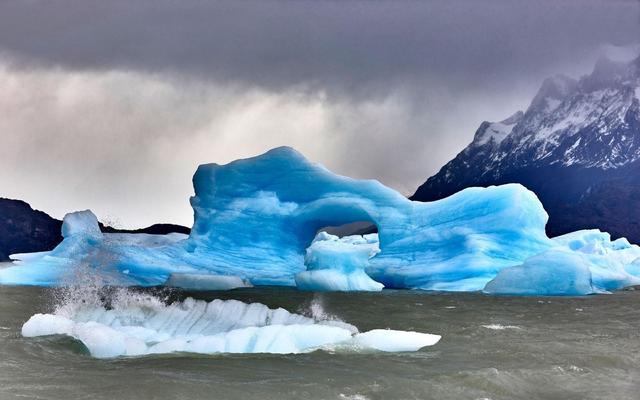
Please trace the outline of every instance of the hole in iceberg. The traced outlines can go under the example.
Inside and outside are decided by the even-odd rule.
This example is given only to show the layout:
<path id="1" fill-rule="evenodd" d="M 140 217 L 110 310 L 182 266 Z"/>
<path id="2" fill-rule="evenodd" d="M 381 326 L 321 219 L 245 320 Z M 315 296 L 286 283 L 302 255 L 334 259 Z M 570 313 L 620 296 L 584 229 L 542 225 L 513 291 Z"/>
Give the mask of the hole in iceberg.
<path id="1" fill-rule="evenodd" d="M 339 225 L 329 226 L 323 227 L 317 230 L 316 234 L 321 232 L 325 232 L 329 234 L 337 236 L 341 238 L 345 236 L 362 235 L 374 233 L 378 233 L 378 229 L 374 222 L 367 220 L 357 221 L 343 224 Z"/>
<path id="2" fill-rule="evenodd" d="M 310 245 L 306 248 L 304 260 L 306 270 L 295 275 L 296 286 L 302 290 L 327 291 L 381 291 L 384 285 L 372 279 L 366 272 L 370 259 L 376 256 L 380 251 L 377 228 L 371 221 L 357 221 L 341 225 L 324 227 L 318 230 Z"/>

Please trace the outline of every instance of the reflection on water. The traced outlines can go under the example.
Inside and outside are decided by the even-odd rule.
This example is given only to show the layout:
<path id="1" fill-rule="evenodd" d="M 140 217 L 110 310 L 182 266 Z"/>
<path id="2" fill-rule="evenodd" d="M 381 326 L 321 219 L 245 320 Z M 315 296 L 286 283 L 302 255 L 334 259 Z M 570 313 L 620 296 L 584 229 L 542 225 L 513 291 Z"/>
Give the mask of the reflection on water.
<path id="1" fill-rule="evenodd" d="M 380 293 L 307 293 L 281 288 L 265 288 L 213 293 L 171 293 L 170 301 L 192 296 L 208 301 L 218 298 L 262 303 L 271 308 L 280 307 L 315 318 L 320 314 L 330 315 L 356 326 L 363 331 L 382 327 L 440 334 L 444 337 L 437 345 L 409 353 L 341 353 L 319 352 L 291 355 L 263 354 L 215 355 L 176 354 L 102 360 L 91 358 L 81 343 L 65 337 L 23 338 L 20 334 L 21 325 L 34 313 L 52 311 L 56 305 L 52 290 L 28 287 L 0 287 L 0 399 L 24 397 L 31 398 L 64 399 L 84 397 L 98 399 L 128 398 L 315 399 L 477 399 L 481 398 L 502 399 L 611 399 L 636 398 L 640 385 L 640 292 L 629 291 L 612 295 L 575 298 L 525 298 L 491 297 L 478 294 L 432 294 L 415 291 L 384 291 Z"/>

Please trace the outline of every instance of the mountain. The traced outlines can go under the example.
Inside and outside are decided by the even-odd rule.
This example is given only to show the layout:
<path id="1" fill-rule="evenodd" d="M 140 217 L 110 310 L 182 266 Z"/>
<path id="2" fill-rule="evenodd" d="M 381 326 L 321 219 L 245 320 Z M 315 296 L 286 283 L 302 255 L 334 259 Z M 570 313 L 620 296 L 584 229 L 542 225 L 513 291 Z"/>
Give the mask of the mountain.
<path id="1" fill-rule="evenodd" d="M 119 229 L 103 225 L 101 222 L 99 225 L 102 232 L 105 233 L 135 233 L 133 234 L 142 233 L 149 234 L 162 235 L 170 233 L 176 233 L 189 234 L 191 230 L 190 228 L 180 225 L 173 224 L 163 223 L 154 224 L 148 227 L 131 230 Z"/>
<path id="2" fill-rule="evenodd" d="M 473 141 L 461 152 L 424 183 L 411 198 L 420 201 L 432 201 L 446 197 L 466 187 L 495 185 L 515 182 L 523 184 L 537 194 L 551 217 L 546 229 L 550 235 L 557 235 L 584 228 L 598 228 L 608 231 L 615 237 L 624 236 L 635 242 L 640 242 L 640 57 L 628 63 L 617 63 L 602 57 L 597 63 L 592 73 L 577 80 L 561 75 L 545 80 L 526 112 L 519 111 L 501 122 L 483 122 L 476 132 Z"/>
<path id="3" fill-rule="evenodd" d="M 23 201 L 4 198 L 0 198 L 0 261 L 9 261 L 10 254 L 45 251 L 51 250 L 62 241 L 61 231 L 62 221 L 56 219 L 41 211 L 32 209 L 30 205 Z M 100 224 L 101 231 L 107 233 L 131 233 L 164 234 L 176 232 L 186 234 L 190 234 L 190 228 L 179 225 L 169 224 L 155 224 L 145 228 L 130 230 L 118 229 Z"/>
<path id="4" fill-rule="evenodd" d="M 34 252 L 51 250 L 62 240 L 61 231 L 62 222 L 49 216 L 44 212 L 32 209 L 30 205 L 24 201 L 0 198 L 0 261 L 8 261 L 10 254 L 29 252 Z"/>

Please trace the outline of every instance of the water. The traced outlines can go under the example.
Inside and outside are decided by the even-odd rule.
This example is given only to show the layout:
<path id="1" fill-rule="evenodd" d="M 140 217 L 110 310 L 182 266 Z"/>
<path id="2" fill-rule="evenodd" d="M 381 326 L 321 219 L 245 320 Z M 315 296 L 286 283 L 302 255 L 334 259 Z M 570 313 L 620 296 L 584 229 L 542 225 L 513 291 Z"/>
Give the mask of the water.
<path id="1" fill-rule="evenodd" d="M 314 294 L 279 288 L 244 289 L 230 292 L 174 294 L 177 301 L 187 295 L 208 300 L 216 298 L 257 302 L 295 312 L 325 313 L 355 325 L 362 331 L 378 328 L 388 328 L 441 334 L 443 338 L 437 345 L 412 353 L 315 353 L 290 355 L 251 354 L 241 355 L 209 355 L 177 354 L 103 360 L 91 358 L 81 344 L 65 337 L 21 338 L 21 325 L 34 313 L 53 311 L 55 297 L 50 290 L 31 287 L 0 287 L 0 399 L 27 398 L 62 399 L 306 399 L 634 399 L 640 394 L 640 291 L 624 291 L 612 295 L 575 298 L 527 298 L 491 297 L 478 294 L 434 294 L 412 291 L 384 291 L 380 293 L 336 293 Z"/>

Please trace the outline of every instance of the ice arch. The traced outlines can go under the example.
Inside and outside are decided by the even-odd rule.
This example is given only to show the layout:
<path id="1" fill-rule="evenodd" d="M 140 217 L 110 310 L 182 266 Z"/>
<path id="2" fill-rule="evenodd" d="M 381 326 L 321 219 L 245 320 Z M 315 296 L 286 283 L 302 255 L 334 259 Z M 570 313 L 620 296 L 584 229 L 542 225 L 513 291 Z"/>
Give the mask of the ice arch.
<path id="1" fill-rule="evenodd" d="M 65 276 L 78 265 L 100 270 L 111 284 L 158 285 L 173 277 L 172 282 L 228 288 L 240 285 L 295 285 L 305 270 L 305 251 L 319 227 L 369 219 L 378 226 L 380 253 L 362 265 L 359 252 L 351 259 L 331 248 L 331 241 L 319 244 L 318 258 L 306 264 L 325 266 L 335 259 L 337 268 L 323 276 L 325 288 L 358 289 L 363 277 L 372 278 L 388 287 L 464 291 L 488 288 L 493 293 L 550 293 L 540 286 L 545 282 L 579 276 L 582 284 L 571 288 L 571 293 L 610 290 L 640 282 L 637 276 L 640 249 L 621 240 L 614 241 L 600 232 L 579 232 L 552 240 L 545 235 L 546 213 L 535 195 L 520 185 L 514 184 L 485 188 L 468 188 L 443 200 L 427 203 L 413 202 L 376 181 L 352 179 L 334 174 L 320 165 L 312 163 L 291 148 L 282 147 L 253 158 L 235 161 L 225 165 L 211 164 L 200 166 L 193 178 L 195 193 L 191 200 L 196 219 L 190 236 L 155 237 L 148 235 L 100 234 L 95 217 L 88 211 L 67 215 L 64 222 L 64 241 L 51 252 L 16 256 L 23 261 L 13 267 L 0 270 L 0 283 L 51 285 L 65 283 Z M 581 252 L 578 257 L 555 257 L 558 252 Z M 589 265 L 589 271 L 577 269 L 576 260 Z M 362 269 L 360 276 L 350 275 L 354 264 Z M 531 271 L 535 272 L 536 280 L 523 280 Z M 552 257 L 555 263 L 545 262 Z"/>
<path id="2" fill-rule="evenodd" d="M 210 256 L 216 273 L 241 270 L 241 275 L 249 275 L 254 283 L 290 284 L 293 277 L 303 269 L 304 251 L 320 227 L 370 219 L 379 229 L 380 253 L 367 269 L 368 275 L 390 287 L 418 287 L 432 289 L 449 289 L 480 290 L 502 267 L 518 264 L 525 258 L 547 248 L 550 244 L 544 232 L 547 216 L 535 195 L 519 185 L 469 189 L 441 201 L 429 203 L 412 202 L 393 190 L 374 180 L 358 180 L 334 174 L 320 165 L 312 163 L 292 148 L 280 147 L 253 158 L 235 161 L 226 165 L 209 164 L 200 166 L 194 177 L 195 196 L 191 199 L 196 221 L 187 245 L 194 253 L 205 252 Z"/>
<path id="3" fill-rule="evenodd" d="M 380 227 L 391 226 L 392 210 L 408 202 L 403 196 L 375 181 L 357 180 L 336 175 L 319 165 L 311 163 L 292 148 L 280 147 L 254 158 L 235 161 L 227 165 L 209 164 L 200 166 L 193 178 L 195 196 L 190 199 L 195 215 L 195 223 L 187 247 L 195 253 L 207 252 L 212 263 L 237 272 L 240 265 L 249 266 L 241 273 L 251 276 L 253 281 L 263 284 L 294 284 L 294 276 L 305 269 L 304 262 L 305 251 L 320 228 L 364 220 L 370 221 Z M 217 274 L 225 272 L 214 266 Z"/>

